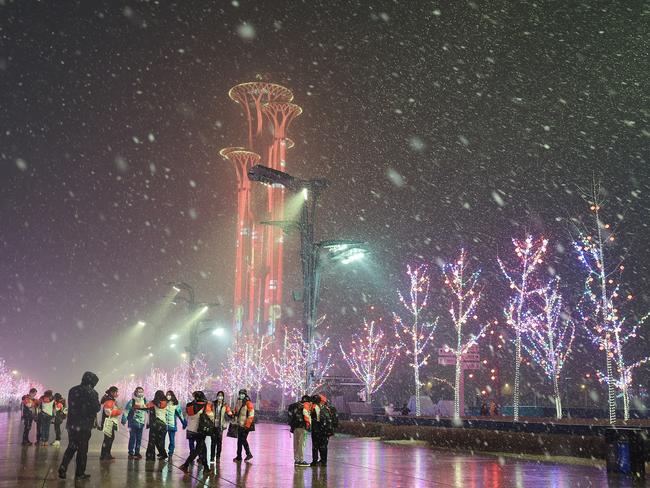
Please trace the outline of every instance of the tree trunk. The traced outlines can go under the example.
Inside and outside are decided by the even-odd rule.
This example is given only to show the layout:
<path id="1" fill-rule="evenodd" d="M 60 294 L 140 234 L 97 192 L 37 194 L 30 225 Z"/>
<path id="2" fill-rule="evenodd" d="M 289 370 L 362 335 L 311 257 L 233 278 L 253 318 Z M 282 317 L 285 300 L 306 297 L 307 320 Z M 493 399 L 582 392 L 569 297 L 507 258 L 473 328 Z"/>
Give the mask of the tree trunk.
<path id="1" fill-rule="evenodd" d="M 562 407 L 560 394 L 558 380 L 557 376 L 554 376 L 554 381 L 553 379 L 554 385 L 555 402 L 556 410 L 556 418 L 561 420 L 562 416 Z"/>
<path id="2" fill-rule="evenodd" d="M 515 372 L 515 376 L 513 396 L 513 413 L 515 422 L 519 421 L 519 414 L 520 380 L 521 354 L 521 350 L 522 346 L 521 341 L 521 335 L 517 333 L 516 343 Z"/>
<path id="3" fill-rule="evenodd" d="M 607 378 L 608 400 L 608 404 L 610 424 L 614 424 L 616 421 L 616 404 L 615 389 L 612 376 L 613 372 L 612 364 L 612 360 L 609 354 L 609 350 L 610 349 L 606 348 L 606 368 Z"/>
<path id="4" fill-rule="evenodd" d="M 415 396 L 416 394 L 415 402 L 416 404 L 415 415 L 419 417 L 421 415 L 420 394 L 419 368 L 417 365 L 414 368 L 415 390 Z"/>
<path id="5" fill-rule="evenodd" d="M 454 419 L 460 419 L 461 414 L 460 411 L 460 389 L 461 367 L 461 356 L 457 352 L 456 359 L 455 372 L 454 395 Z"/>

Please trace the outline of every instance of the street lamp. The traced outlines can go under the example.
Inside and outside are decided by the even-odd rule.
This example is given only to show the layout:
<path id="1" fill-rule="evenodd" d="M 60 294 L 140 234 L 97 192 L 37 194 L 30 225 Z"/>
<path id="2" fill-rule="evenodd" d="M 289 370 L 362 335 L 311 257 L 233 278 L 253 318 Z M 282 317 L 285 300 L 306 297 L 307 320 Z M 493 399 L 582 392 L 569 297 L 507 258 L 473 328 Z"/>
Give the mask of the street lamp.
<path id="1" fill-rule="evenodd" d="M 314 334 L 316 326 L 316 317 L 319 294 L 321 269 L 322 263 L 321 254 L 325 251 L 332 261 L 339 261 L 344 265 L 362 258 L 366 254 L 365 243 L 360 241 L 342 240 L 334 240 L 315 242 L 314 237 L 314 226 L 318 199 L 323 190 L 329 186 L 329 182 L 324 179 L 315 179 L 305 180 L 297 178 L 287 173 L 260 165 L 255 165 L 248 172 L 249 180 L 272 186 L 281 186 L 295 192 L 301 192 L 305 201 L 300 214 L 300 221 L 276 221 L 262 222 L 263 224 L 280 226 L 286 231 L 299 229 L 301 241 L 300 255 L 303 278 L 303 290 L 302 295 L 304 332 L 309 346 L 309 350 L 306 367 L 306 390 L 310 392 L 314 374 Z"/>
<path id="2" fill-rule="evenodd" d="M 182 281 L 170 282 L 166 284 L 172 287 L 177 294 L 174 300 L 185 302 L 191 315 L 189 322 L 190 329 L 189 336 L 189 344 L 186 349 L 189 355 L 189 363 L 192 364 L 198 354 L 199 344 L 199 336 L 206 330 L 200 330 L 200 326 L 203 321 L 201 319 L 210 309 L 219 305 L 218 303 L 196 302 L 196 295 L 193 287 L 187 283 Z M 187 297 L 178 295 L 181 291 L 186 291 Z M 174 333 L 171 338 L 173 340 L 179 336 Z"/>

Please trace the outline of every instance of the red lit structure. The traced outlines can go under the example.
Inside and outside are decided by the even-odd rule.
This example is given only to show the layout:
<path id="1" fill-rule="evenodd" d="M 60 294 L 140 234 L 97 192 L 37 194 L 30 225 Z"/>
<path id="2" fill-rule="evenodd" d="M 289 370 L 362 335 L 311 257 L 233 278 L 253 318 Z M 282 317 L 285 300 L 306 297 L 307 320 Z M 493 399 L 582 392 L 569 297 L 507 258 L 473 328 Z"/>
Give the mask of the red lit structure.
<path id="1" fill-rule="evenodd" d="M 261 226 L 260 221 L 279 221 L 284 219 L 284 188 L 268 186 L 252 193 L 247 174 L 248 169 L 259 162 L 263 155 L 266 159 L 262 164 L 281 171 L 286 171 L 286 150 L 293 146 L 293 142 L 287 138 L 287 131 L 291 123 L 303 110 L 292 102 L 294 96 L 289 89 L 277 84 L 261 81 L 238 84 L 229 91 L 229 97 L 243 108 L 248 127 L 248 146 L 244 148 L 225 148 L 219 153 L 227 160 L 233 163 L 236 169 L 238 185 L 238 211 L 234 298 L 234 328 L 236 333 L 274 334 L 276 325 L 282 314 L 283 290 L 283 236 L 280 228 L 273 226 Z"/>

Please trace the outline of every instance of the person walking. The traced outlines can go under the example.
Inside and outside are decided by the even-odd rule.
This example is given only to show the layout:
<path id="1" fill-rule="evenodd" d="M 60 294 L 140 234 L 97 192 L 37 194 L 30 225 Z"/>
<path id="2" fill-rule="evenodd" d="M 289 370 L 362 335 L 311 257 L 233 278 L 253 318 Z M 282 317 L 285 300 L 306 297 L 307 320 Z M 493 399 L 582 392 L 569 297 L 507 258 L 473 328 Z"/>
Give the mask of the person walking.
<path id="1" fill-rule="evenodd" d="M 233 411 L 236 422 L 238 426 L 237 439 L 237 454 L 233 461 L 238 462 L 242 462 L 242 448 L 246 451 L 245 462 L 253 458 L 247 439 L 249 433 L 255 430 L 254 423 L 254 404 L 248 396 L 246 388 L 238 391 L 238 398 L 235 407 Z"/>
<path id="2" fill-rule="evenodd" d="M 163 460 L 168 458 L 165 448 L 165 441 L 167 430 L 167 400 L 165 394 L 162 390 L 157 390 L 152 401 L 147 404 L 149 412 L 149 435 L 146 453 L 146 461 L 155 461 L 155 452 L 158 451 L 158 459 Z"/>
<path id="3" fill-rule="evenodd" d="M 85 372 L 82 377 L 81 384 L 70 389 L 68 396 L 68 416 L 66 428 L 68 432 L 68 445 L 58 470 L 58 478 L 65 479 L 69 463 L 76 454 L 76 462 L 75 479 L 80 480 L 89 479 L 90 475 L 85 473 L 87 458 L 88 445 L 93 427 L 96 421 L 96 415 L 101 410 L 98 394 L 94 389 L 100 379 L 92 372 Z"/>
<path id="4" fill-rule="evenodd" d="M 175 437 L 177 430 L 177 419 L 180 419 L 183 429 L 186 429 L 187 424 L 177 398 L 175 394 L 172 390 L 168 390 L 166 394 L 167 401 L 166 412 L 166 423 L 167 435 L 169 436 L 168 455 L 170 459 L 172 457 L 175 449 Z"/>
<path id="5" fill-rule="evenodd" d="M 292 404 L 288 406 L 288 423 L 290 427 L 290 431 L 293 435 L 294 464 L 297 466 L 309 466 L 310 464 L 304 460 L 304 450 L 306 442 L 307 432 L 311 431 L 311 398 L 307 395 L 303 395 L 300 401 Z"/>
<path id="6" fill-rule="evenodd" d="M 191 464 L 197 456 L 205 471 L 210 469 L 207 459 L 207 450 L 205 442 L 206 438 L 214 429 L 215 415 L 212 404 L 208 401 L 203 391 L 195 391 L 193 394 L 193 401 L 187 404 L 186 408 L 187 418 L 187 437 L 195 442 L 194 447 L 185 461 L 180 467 L 181 470 L 187 473 Z"/>
<path id="7" fill-rule="evenodd" d="M 129 431 L 128 454 L 128 458 L 132 460 L 138 460 L 143 458 L 140 453 L 143 431 L 145 426 L 147 409 L 146 405 L 147 401 L 144 395 L 144 389 L 139 386 L 134 390 L 132 398 L 126 403 L 122 417 L 122 425 L 127 424 Z"/>
<path id="8" fill-rule="evenodd" d="M 54 398 L 52 390 L 46 390 L 40 398 L 38 402 L 38 420 L 40 425 L 38 442 L 39 442 L 41 446 L 46 447 L 49 445 L 49 437 L 50 427 L 54 414 Z"/>
<path id="9" fill-rule="evenodd" d="M 67 407 L 65 401 L 60 393 L 54 393 L 54 420 L 55 440 L 50 444 L 55 447 L 60 447 L 61 435 L 61 426 L 63 422 L 67 416 Z"/>
<path id="10" fill-rule="evenodd" d="M 34 444 L 29 439 L 29 435 L 35 420 L 37 420 L 38 408 L 38 400 L 36 399 L 37 389 L 31 388 L 28 394 L 22 397 L 22 413 L 21 417 L 24 424 L 22 445 L 27 446 Z M 36 442 L 37 444 L 40 440 L 37 435 Z"/>
<path id="11" fill-rule="evenodd" d="M 102 418 L 101 427 L 104 434 L 104 438 L 101 449 L 100 460 L 113 460 L 114 458 L 111 453 L 112 444 L 114 440 L 115 434 L 118 429 L 119 418 L 122 414 L 122 410 L 118 408 L 117 399 L 119 392 L 117 386 L 111 386 L 105 393 L 101 400 L 102 408 Z"/>
<path id="12" fill-rule="evenodd" d="M 215 428 L 213 433 L 211 436 L 210 459 L 210 464 L 214 464 L 220 459 L 222 448 L 223 432 L 227 429 L 228 425 L 227 417 L 232 417 L 232 412 L 229 406 L 225 402 L 225 393 L 222 391 L 218 391 L 216 397 L 214 404 L 215 422 Z"/>

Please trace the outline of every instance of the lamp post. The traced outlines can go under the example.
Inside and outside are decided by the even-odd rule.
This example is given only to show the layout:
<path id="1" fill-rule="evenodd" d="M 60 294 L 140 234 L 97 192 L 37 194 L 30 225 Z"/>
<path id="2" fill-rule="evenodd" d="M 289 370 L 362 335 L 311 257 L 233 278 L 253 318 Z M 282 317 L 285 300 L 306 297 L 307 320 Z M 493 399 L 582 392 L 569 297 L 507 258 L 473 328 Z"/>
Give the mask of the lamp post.
<path id="1" fill-rule="evenodd" d="M 189 364 L 193 364 L 195 359 L 198 354 L 200 334 L 211 330 L 214 328 L 202 329 L 200 327 L 206 320 L 198 320 L 212 308 L 218 306 L 218 303 L 196 302 L 194 288 L 185 282 L 171 282 L 167 284 L 172 287 L 177 293 L 184 290 L 187 294 L 187 297 L 179 296 L 175 297 L 175 301 L 179 300 L 185 302 L 191 315 L 190 329 L 189 334 L 189 343 L 186 349 L 189 356 Z"/>
<path id="2" fill-rule="evenodd" d="M 314 379 L 315 359 L 315 352 L 314 343 L 322 264 L 322 251 L 327 251 L 331 259 L 346 264 L 356 260 L 366 254 L 366 250 L 362 241 L 345 240 L 333 240 L 314 242 L 314 226 L 318 199 L 323 191 L 329 184 L 328 180 L 320 179 L 303 180 L 292 176 L 287 173 L 260 165 L 255 165 L 248 172 L 249 180 L 272 186 L 278 185 L 295 192 L 303 192 L 305 199 L 305 203 L 302 207 L 299 221 L 267 221 L 262 224 L 280 226 L 287 232 L 293 230 L 299 230 L 301 242 L 300 256 L 303 279 L 303 289 L 301 299 L 303 303 L 303 321 L 304 333 L 309 349 L 306 365 L 305 377 L 306 392 L 310 391 Z"/>

